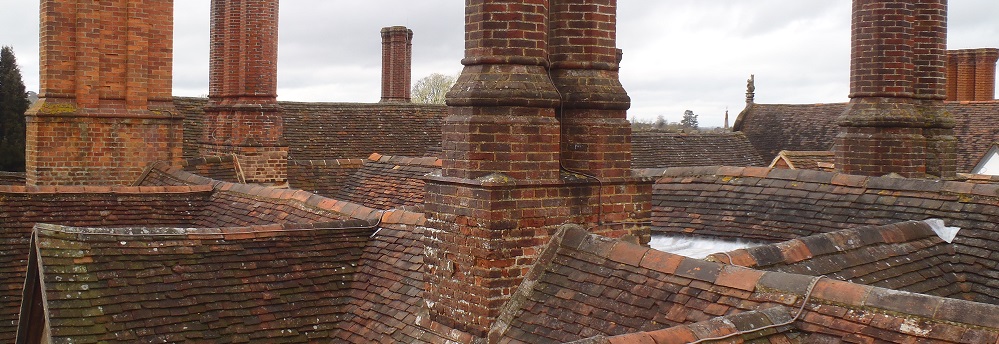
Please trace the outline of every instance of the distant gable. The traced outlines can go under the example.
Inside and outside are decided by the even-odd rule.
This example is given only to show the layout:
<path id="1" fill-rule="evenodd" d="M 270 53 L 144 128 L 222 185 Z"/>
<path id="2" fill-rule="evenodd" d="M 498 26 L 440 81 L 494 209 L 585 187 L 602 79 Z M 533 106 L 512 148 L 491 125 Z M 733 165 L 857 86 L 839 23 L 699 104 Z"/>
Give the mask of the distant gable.
<path id="1" fill-rule="evenodd" d="M 986 153 L 981 160 L 972 171 L 973 174 L 995 175 L 999 175 L 999 142 L 996 142 Z"/>

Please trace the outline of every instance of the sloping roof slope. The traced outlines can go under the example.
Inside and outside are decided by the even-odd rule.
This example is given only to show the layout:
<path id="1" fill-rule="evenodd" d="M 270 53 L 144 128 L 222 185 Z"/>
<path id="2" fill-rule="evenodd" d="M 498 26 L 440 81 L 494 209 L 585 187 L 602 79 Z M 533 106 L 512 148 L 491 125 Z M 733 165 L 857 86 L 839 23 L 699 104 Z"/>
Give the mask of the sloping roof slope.
<path id="1" fill-rule="evenodd" d="M 781 167 L 786 164 L 790 169 L 799 169 L 816 170 L 830 172 L 834 172 L 835 153 L 831 151 L 791 151 L 783 150 L 774 159 L 768 167 Z"/>
<path id="2" fill-rule="evenodd" d="M 741 133 L 704 133 L 696 134 L 635 131 L 632 136 L 632 167 L 637 169 L 673 167 L 726 165 L 731 166 L 765 166 L 766 162 L 755 150 L 745 135 Z"/>
<path id="3" fill-rule="evenodd" d="M 778 306 L 758 311 L 751 311 L 717 318 L 687 325 L 680 325 L 661 330 L 631 333 L 612 337 L 598 336 L 570 343 L 571 344 L 614 344 L 623 343 L 678 344 L 686 344 L 700 341 L 705 342 L 711 342 L 716 338 L 727 338 L 736 343 L 750 342 L 771 343 L 785 343 L 789 344 L 804 343 L 805 337 L 796 331 L 791 324 L 783 324 L 793 319 L 787 307 Z M 772 329 L 758 330 L 765 327 L 772 327 Z"/>
<path id="4" fill-rule="evenodd" d="M 775 244 L 755 247 L 711 255 L 708 260 L 763 270 L 817 276 L 822 275 L 840 280 L 898 290 L 948 297 L 959 296 L 967 286 L 951 261 L 955 256 L 955 246 L 947 243 L 936 234 L 928 223 L 923 221 L 909 221 L 882 226 L 861 227 L 810 236 Z"/>
<path id="5" fill-rule="evenodd" d="M 445 343 L 449 340 L 429 330 L 433 327 L 430 323 L 423 295 L 424 287 L 423 241 L 425 217 L 421 214 L 397 210 L 386 213 L 384 225 L 374 236 L 370 243 L 364 250 L 356 278 L 352 284 L 351 301 L 346 307 L 352 310 L 338 326 L 333 337 L 346 343 Z M 454 338 L 450 341 L 469 342 L 472 338 Z"/>
<path id="6" fill-rule="evenodd" d="M 988 101 L 984 102 L 949 102 L 947 108 L 954 114 L 956 121 L 955 134 L 958 138 L 957 163 L 959 172 L 969 172 L 974 169 L 995 142 L 999 142 L 999 101 Z"/>
<path id="7" fill-rule="evenodd" d="M 348 219 L 374 219 L 381 214 L 378 210 L 343 201 L 333 200 L 303 191 L 271 188 L 223 182 L 195 175 L 176 167 L 154 166 L 147 171 L 139 186 L 125 187 L 82 187 L 64 186 L 52 187 L 0 186 L 0 246 L 4 247 L 0 252 L 0 342 L 12 342 L 17 321 L 21 290 L 24 282 L 29 249 L 29 240 L 32 227 L 38 223 L 83 227 L 147 227 L 220 228 L 224 227 L 275 226 L 279 228 L 304 228 L 327 227 Z"/>
<path id="8" fill-rule="evenodd" d="M 799 105 L 779 104 L 750 104 L 740 114 L 733 129 L 744 133 L 755 148 L 766 159 L 773 159 L 781 150 L 804 151 L 832 151 L 835 136 L 840 132 L 836 120 L 846 110 L 847 102 L 834 104 L 803 104 Z M 999 101 L 984 101 L 980 102 L 946 102 L 945 106 L 953 115 L 956 122 L 955 133 L 957 140 L 957 164 L 958 172 L 968 172 L 972 170 L 991 145 L 999 139 Z"/>
<path id="9" fill-rule="evenodd" d="M 489 335 L 500 343 L 568 342 L 598 336 L 612 337 L 637 332 L 649 332 L 711 320 L 718 317 L 781 306 L 796 309 L 805 304 L 803 313 L 793 321 L 794 328 L 783 331 L 784 337 L 804 336 L 811 339 L 833 342 L 875 342 L 904 343 L 934 340 L 944 343 L 959 343 L 984 339 L 994 341 L 999 337 L 999 306 L 896 291 L 824 278 L 777 272 L 768 272 L 682 257 L 632 244 L 587 234 L 583 229 L 577 227 L 562 230 L 540 256 L 538 262 L 502 312 Z M 716 335 L 725 328 L 714 328 Z"/>
<path id="10" fill-rule="evenodd" d="M 24 185 L 26 177 L 25 173 L 21 172 L 4 172 L 0 171 L 0 185 Z"/>
<path id="11" fill-rule="evenodd" d="M 406 206 L 419 206 L 423 204 L 425 182 L 422 178 L 433 171 L 440 170 L 441 166 L 439 159 L 432 157 L 416 158 L 384 156 L 376 153 L 372 155 L 364 162 L 363 167 L 347 180 L 343 188 L 338 192 L 334 198 L 352 202 L 376 209 L 389 209 Z"/>
<path id="12" fill-rule="evenodd" d="M 668 168 L 653 189 L 653 231 L 724 238 L 740 238 L 776 242 L 864 225 L 882 225 L 911 220 L 921 221 L 930 218 L 943 219 L 947 225 L 962 228 L 955 242 L 955 259 L 952 264 L 966 281 L 966 289 L 959 297 L 980 302 L 999 304 L 999 250 L 999 230 L 996 226 L 999 214 L 999 184 L 976 184 L 964 182 L 857 176 L 816 171 L 740 167 Z"/>
<path id="13" fill-rule="evenodd" d="M 848 103 L 816 104 L 760 104 L 750 103 L 740 114 L 733 127 L 734 131 L 743 132 L 759 154 L 766 160 L 772 160 L 781 150 L 804 151 L 828 151 L 832 149 L 835 136 L 840 132 L 836 120 L 845 110 Z"/>
<path id="14" fill-rule="evenodd" d="M 206 230 L 133 228 L 111 229 L 91 229 L 38 224 L 32 241 L 32 272 L 27 285 L 34 284 L 45 297 L 44 317 L 55 343 L 216 342 L 253 342 L 288 343 L 327 342 L 336 324 L 344 315 L 351 280 L 364 246 L 374 229 L 364 221 L 343 222 L 337 228 L 296 230 L 271 226 Z M 32 326 L 28 321 L 21 321 L 22 331 Z"/>
<path id="15" fill-rule="evenodd" d="M 364 158 L 374 152 L 390 155 L 423 156 L 430 148 L 441 145 L 442 123 L 447 107 L 440 105 L 410 104 L 404 103 L 370 103 L 279 102 L 284 112 L 284 138 L 289 146 L 289 160 L 319 160 Z M 204 108 L 208 103 L 208 98 L 174 97 L 174 106 L 185 116 L 184 127 L 184 157 L 197 157 L 197 145 L 203 126 Z"/>
<path id="16" fill-rule="evenodd" d="M 303 190 L 327 197 L 334 197 L 344 185 L 347 179 L 362 167 L 365 159 L 333 159 L 329 160 L 296 160 L 288 162 L 288 175 L 290 187 Z"/>

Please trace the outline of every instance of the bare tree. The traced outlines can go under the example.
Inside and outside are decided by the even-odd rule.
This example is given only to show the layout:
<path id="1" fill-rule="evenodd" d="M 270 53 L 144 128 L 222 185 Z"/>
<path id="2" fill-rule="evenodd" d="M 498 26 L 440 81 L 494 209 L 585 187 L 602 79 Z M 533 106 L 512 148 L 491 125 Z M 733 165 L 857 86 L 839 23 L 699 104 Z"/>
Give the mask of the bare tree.
<path id="1" fill-rule="evenodd" d="M 455 83 L 457 78 L 455 76 L 436 73 L 434 73 L 417 81 L 414 85 L 411 92 L 412 102 L 416 103 L 435 104 L 445 104 L 445 95 Z"/>

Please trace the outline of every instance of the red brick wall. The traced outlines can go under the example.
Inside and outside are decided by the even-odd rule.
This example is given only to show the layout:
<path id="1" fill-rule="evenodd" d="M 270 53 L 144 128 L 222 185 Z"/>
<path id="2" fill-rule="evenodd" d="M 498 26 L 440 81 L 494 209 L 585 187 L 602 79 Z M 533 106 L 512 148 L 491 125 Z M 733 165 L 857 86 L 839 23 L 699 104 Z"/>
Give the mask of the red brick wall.
<path id="1" fill-rule="evenodd" d="M 283 116 L 276 100 L 277 76 L 278 0 L 248 0 L 230 1 L 214 0 L 212 4 L 212 12 L 209 103 L 205 110 L 206 119 L 201 140 L 201 156 L 236 154 L 248 182 L 275 185 L 286 185 L 288 148 L 283 138 Z"/>
<path id="2" fill-rule="evenodd" d="M 411 102 L 411 75 L 412 43 L 413 31 L 401 26 L 385 27 L 381 30 L 382 42 L 382 102 Z"/>
<path id="3" fill-rule="evenodd" d="M 428 216 L 425 257 L 426 298 L 433 302 L 430 310 L 432 320 L 478 337 L 483 337 L 499 313 L 501 307 L 520 284 L 540 250 L 550 239 L 560 225 L 568 222 L 590 224 L 590 232 L 617 238 L 627 235 L 636 235 L 641 242 L 648 242 L 648 226 L 642 222 L 650 220 L 651 181 L 617 181 L 598 185 L 585 180 L 564 183 L 525 185 L 495 183 L 467 184 L 455 179 L 430 177 L 425 205 Z M 597 226 L 601 221 L 607 225 Z"/>
<path id="4" fill-rule="evenodd" d="M 34 185 L 128 184 L 133 181 L 149 163 L 162 160 L 179 162 L 180 154 L 182 117 L 178 115 L 172 104 L 172 56 L 173 0 L 122 0 L 102 2 L 88 2 L 44 0 L 41 4 L 41 84 L 40 101 L 28 112 L 27 163 L 27 184 Z"/>

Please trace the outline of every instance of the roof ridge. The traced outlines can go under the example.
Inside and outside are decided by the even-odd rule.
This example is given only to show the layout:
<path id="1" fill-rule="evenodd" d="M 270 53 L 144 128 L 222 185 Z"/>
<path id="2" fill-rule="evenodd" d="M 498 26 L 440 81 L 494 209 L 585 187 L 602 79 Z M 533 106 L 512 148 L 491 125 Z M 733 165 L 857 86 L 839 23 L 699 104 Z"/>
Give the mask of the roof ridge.
<path id="1" fill-rule="evenodd" d="M 715 340 L 725 336 L 738 336 L 740 342 L 764 338 L 795 329 L 793 324 L 778 326 L 776 331 L 766 327 L 781 324 L 792 320 L 791 310 L 783 305 L 761 310 L 750 311 L 715 318 L 695 323 L 675 326 L 659 330 L 631 333 L 609 337 L 605 336 L 598 336 L 569 343 L 570 344 L 651 343 L 662 344 L 681 344 Z"/>
<path id="2" fill-rule="evenodd" d="M 728 252 L 715 253 L 708 256 L 706 260 L 732 265 L 754 268 L 764 268 L 782 264 L 792 264 L 816 257 L 838 253 L 878 244 L 892 244 L 901 243 L 933 237 L 939 238 L 926 221 L 905 221 L 887 225 L 858 227 L 831 232 L 822 233 L 772 244 L 740 249 Z"/>

